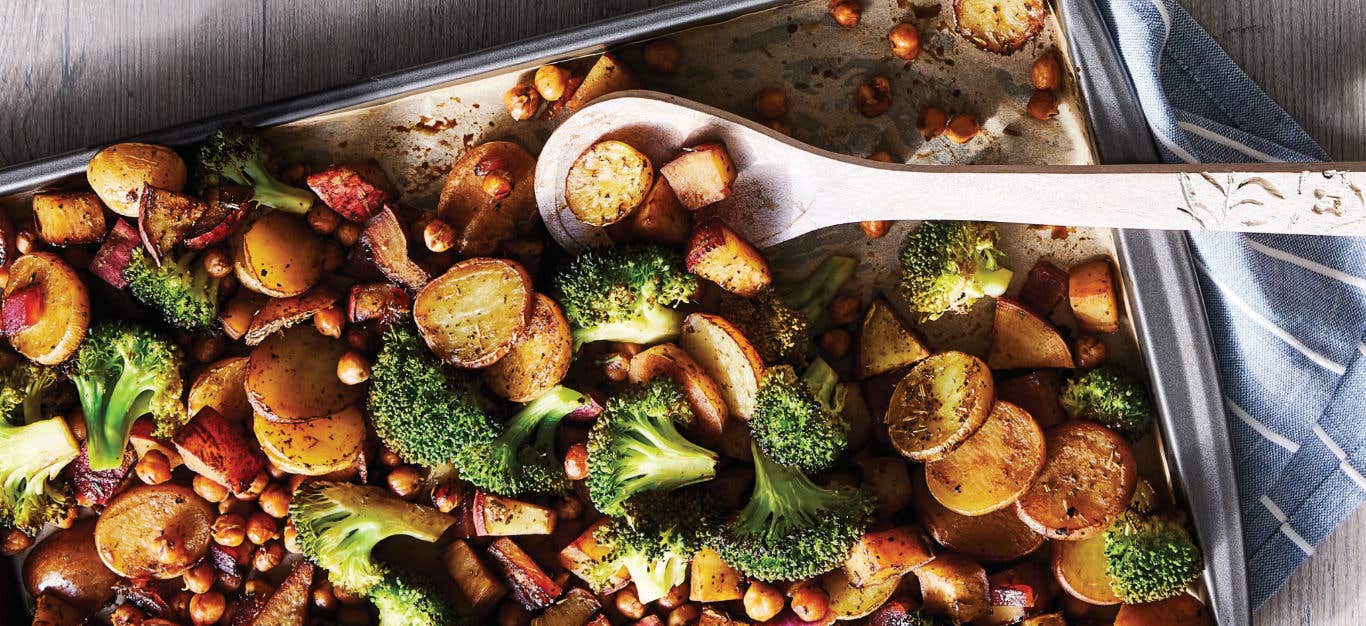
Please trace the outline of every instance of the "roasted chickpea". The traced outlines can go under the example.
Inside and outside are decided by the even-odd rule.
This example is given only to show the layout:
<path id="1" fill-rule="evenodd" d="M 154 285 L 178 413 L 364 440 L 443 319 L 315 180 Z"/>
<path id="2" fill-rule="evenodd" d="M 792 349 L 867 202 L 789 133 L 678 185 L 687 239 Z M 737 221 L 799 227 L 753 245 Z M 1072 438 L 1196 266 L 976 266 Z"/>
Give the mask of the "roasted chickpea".
<path id="1" fill-rule="evenodd" d="M 191 593 L 201 594 L 210 590 L 216 579 L 217 573 L 213 566 L 207 563 L 202 563 L 187 571 L 182 577 L 182 581 L 186 590 L 193 592 Z"/>
<path id="2" fill-rule="evenodd" d="M 251 510 L 251 504 L 238 499 L 230 493 L 223 500 L 218 503 L 218 507 L 220 515 L 231 513 L 242 516 L 244 520 Z"/>
<path id="3" fill-rule="evenodd" d="M 895 161 L 891 154 L 886 151 L 880 150 L 869 154 L 867 158 L 873 161 L 885 163 L 891 163 Z"/>
<path id="4" fill-rule="evenodd" d="M 878 117 L 884 114 L 892 107 L 892 95 L 890 82 L 887 77 L 878 75 L 871 78 L 858 87 L 855 99 L 856 107 L 863 116 L 870 118 Z"/>
<path id="5" fill-rule="evenodd" d="M 767 87 L 762 89 L 755 95 L 753 105 L 756 112 L 762 119 L 775 119 L 783 116 L 787 111 L 786 95 L 783 89 L 776 87 Z"/>
<path id="6" fill-rule="evenodd" d="M 440 253 L 447 251 L 455 244 L 456 234 L 454 229 L 446 221 L 439 219 L 431 219 L 423 229 L 423 237 L 425 245 L 431 252 Z"/>
<path id="7" fill-rule="evenodd" d="M 351 348 L 358 351 L 365 352 L 370 351 L 372 340 L 372 336 L 369 330 L 360 325 L 349 325 L 344 334 L 344 339 Z"/>
<path id="8" fill-rule="evenodd" d="M 394 468 L 403 463 L 402 458 L 394 451 L 386 447 L 381 447 L 379 454 L 379 461 L 382 466 L 386 468 Z"/>
<path id="9" fill-rule="evenodd" d="M 84 442 L 87 437 L 87 432 L 84 414 L 80 407 L 75 407 L 65 418 L 68 426 L 74 438 L 79 442 Z"/>
<path id="10" fill-rule="evenodd" d="M 37 251 L 41 249 L 41 241 L 35 233 L 27 230 L 19 230 L 15 236 L 15 242 L 16 248 L 21 255 L 29 254 Z"/>
<path id="11" fill-rule="evenodd" d="M 948 121 L 948 115 L 941 109 L 936 107 L 928 106 L 921 110 L 917 122 L 917 127 L 923 138 L 928 141 L 939 136 L 945 132 Z"/>
<path id="12" fill-rule="evenodd" d="M 214 503 L 222 502 L 228 495 L 227 489 L 223 486 L 208 478 L 201 475 L 195 475 L 192 481 L 192 486 L 196 494 L 205 500 Z"/>
<path id="13" fill-rule="evenodd" d="M 317 608 L 324 611 L 331 611 L 335 610 L 341 605 L 334 593 L 334 589 L 330 582 L 324 578 L 315 583 L 311 593 L 313 605 Z"/>
<path id="14" fill-rule="evenodd" d="M 481 186 L 485 194 L 497 200 L 501 200 L 511 194 L 513 187 L 513 182 L 510 173 L 505 170 L 494 170 L 483 176 Z"/>
<path id="15" fill-rule="evenodd" d="M 444 513 L 449 513 L 459 506 L 462 502 L 464 498 L 463 490 L 454 485 L 446 483 L 442 483 L 433 489 L 432 497 L 433 505 L 439 510 Z"/>
<path id="16" fill-rule="evenodd" d="M 919 56 L 922 46 L 920 32 L 914 24 L 908 23 L 899 23 L 889 31 L 888 38 L 894 55 L 901 59 L 908 61 L 914 60 Z"/>
<path id="17" fill-rule="evenodd" d="M 1105 363 L 1108 357 L 1108 349 L 1106 345 L 1100 338 L 1090 335 L 1080 335 L 1075 341 L 1074 349 L 1077 367 L 1081 369 L 1093 369 Z"/>
<path id="18" fill-rule="evenodd" d="M 586 444 L 582 443 L 575 443 L 569 447 L 565 454 L 564 465 L 566 477 L 572 480 L 582 480 L 587 478 L 588 472 L 588 453 Z"/>
<path id="19" fill-rule="evenodd" d="M 261 494 L 270 483 L 270 476 L 264 469 L 255 476 L 250 484 L 245 491 L 235 495 L 239 500 L 248 501 L 248 502 L 257 500 Z"/>
<path id="20" fill-rule="evenodd" d="M 1031 85 L 1037 90 L 1057 90 L 1061 85 L 1061 68 L 1055 53 L 1049 52 L 1037 58 L 1031 66 Z"/>
<path id="21" fill-rule="evenodd" d="M 281 564 L 284 554 L 284 549 L 280 542 L 276 541 L 270 541 L 260 546 L 255 552 L 253 558 L 253 568 L 260 572 L 268 572 Z"/>
<path id="22" fill-rule="evenodd" d="M 79 515 L 79 508 L 73 505 L 68 507 L 61 517 L 57 519 L 53 522 L 56 527 L 62 529 L 68 529 L 72 527 Z"/>
<path id="23" fill-rule="evenodd" d="M 794 613 L 802 620 L 812 622 L 824 619 L 830 608 L 829 596 L 820 586 L 810 583 L 797 586 L 793 591 L 791 597 L 791 606 Z"/>
<path id="24" fill-rule="evenodd" d="M 861 300 L 857 296 L 847 295 L 839 295 L 832 299 L 828 307 L 829 320 L 832 325 L 839 326 L 850 324 L 858 321 L 860 317 Z"/>
<path id="25" fill-rule="evenodd" d="M 348 351 L 339 358 L 337 366 L 337 375 L 339 380 L 347 385 L 355 385 L 363 383 L 369 379 L 371 372 L 371 366 L 369 360 L 359 352 L 353 351 Z"/>
<path id="26" fill-rule="evenodd" d="M 668 615 L 667 622 L 667 626 L 685 626 L 695 623 L 699 618 L 700 614 L 696 605 L 692 604 L 683 604 L 671 610 Z"/>
<path id="27" fill-rule="evenodd" d="M 152 540 L 152 551 L 159 563 L 163 564 L 182 563 L 189 559 L 183 538 L 179 532 L 168 529 L 163 529 L 162 533 Z"/>
<path id="28" fill-rule="evenodd" d="M 828 4 L 828 12 L 837 24 L 845 28 L 852 28 L 858 25 L 860 21 L 863 9 L 861 1 L 857 0 L 830 0 Z"/>
<path id="29" fill-rule="evenodd" d="M 849 331 L 843 328 L 833 328 L 822 333 L 819 339 L 819 344 L 822 351 L 828 357 L 833 360 L 837 360 L 842 358 L 847 355 L 852 343 L 852 337 Z"/>
<path id="30" fill-rule="evenodd" d="M 563 520 L 570 520 L 577 519 L 583 514 L 583 503 L 576 496 L 569 496 L 561 499 L 557 504 L 555 508 L 555 512 L 558 519 Z"/>
<path id="31" fill-rule="evenodd" d="M 165 454 L 158 450 L 148 450 L 136 463 L 135 470 L 139 478 L 145 483 L 151 485 L 157 485 L 169 481 L 171 477 L 171 470 L 169 460 Z"/>
<path id="32" fill-rule="evenodd" d="M 410 499 L 417 494 L 422 484 L 422 477 L 415 465 L 400 465 L 389 472 L 386 479 L 389 489 L 396 495 L 405 499 Z"/>
<path id="33" fill-rule="evenodd" d="M 32 546 L 34 542 L 34 538 L 23 532 L 17 529 L 6 529 L 0 530 L 0 555 L 7 556 L 12 556 L 16 555 Z"/>
<path id="34" fill-rule="evenodd" d="M 246 520 L 242 515 L 235 513 L 227 513 L 219 516 L 214 522 L 211 531 L 214 541 L 219 544 L 228 547 L 240 546 L 246 538 Z"/>
<path id="35" fill-rule="evenodd" d="M 617 592 L 614 598 L 615 605 L 618 611 L 626 618 L 636 620 L 643 618 L 645 611 L 645 605 L 640 601 L 634 585 L 631 584 Z"/>
<path id="36" fill-rule="evenodd" d="M 286 551 L 295 554 L 299 553 L 300 551 L 297 541 L 297 530 L 292 519 L 286 521 L 282 534 L 282 541 Z"/>
<path id="37" fill-rule="evenodd" d="M 533 81 L 536 90 L 545 101 L 558 101 L 564 93 L 568 82 L 569 72 L 563 68 L 553 65 L 544 65 L 537 69 Z"/>
<path id="38" fill-rule="evenodd" d="M 528 120 L 535 116 L 541 105 L 541 96 L 532 85 L 515 85 L 505 93 L 503 101 L 508 113 L 514 120 L 521 121 Z"/>
<path id="39" fill-rule="evenodd" d="M 760 581 L 752 581 L 743 597 L 743 605 L 750 619 L 760 622 L 767 621 L 777 616 L 784 608 L 785 600 L 781 591 L 771 584 Z"/>
<path id="40" fill-rule="evenodd" d="M 890 228 L 891 222 L 884 220 L 872 220 L 868 221 L 863 221 L 859 223 L 860 228 L 869 239 L 878 239 L 886 235 Z"/>
<path id="41" fill-rule="evenodd" d="M 220 593 L 211 591 L 194 595 L 191 599 L 189 605 L 189 615 L 196 626 L 204 626 L 216 623 L 222 616 L 226 608 L 226 598 Z"/>
<path id="42" fill-rule="evenodd" d="M 678 64 L 681 60 L 681 50 L 674 40 L 667 38 L 662 38 L 651 41 L 645 45 L 642 52 L 644 63 L 651 71 L 661 74 L 672 74 L 677 71 Z"/>
<path id="43" fill-rule="evenodd" d="M 145 616 L 142 611 L 130 604 L 121 604 L 110 613 L 109 618 L 112 626 L 139 626 L 143 621 Z"/>
<path id="44" fill-rule="evenodd" d="M 669 592 L 657 600 L 656 603 L 659 608 L 667 610 L 676 608 L 682 605 L 688 601 L 690 589 L 688 583 L 683 583 L 670 588 Z"/>
<path id="45" fill-rule="evenodd" d="M 256 310 L 251 301 L 245 298 L 235 298 L 228 301 L 219 312 L 219 320 L 226 335 L 231 338 L 239 338 L 243 336 L 249 327 Z"/>
<path id="46" fill-rule="evenodd" d="M 334 238 L 345 247 L 352 247 L 357 243 L 364 229 L 362 225 L 355 222 L 346 221 L 338 226 L 334 233 Z"/>
<path id="47" fill-rule="evenodd" d="M 279 529 L 277 520 L 264 512 L 254 512 L 246 519 L 245 531 L 247 539 L 253 544 L 261 545 L 279 536 Z"/>
<path id="48" fill-rule="evenodd" d="M 1047 120 L 1057 115 L 1059 111 L 1059 103 L 1057 95 L 1053 91 L 1040 90 L 1036 90 L 1031 97 L 1027 106 L 1027 113 L 1032 117 L 1038 120 Z"/>
<path id="49" fill-rule="evenodd" d="M 200 335 L 195 337 L 191 346 L 191 352 L 194 359 L 200 363 L 209 363 L 216 360 L 222 356 L 226 348 L 226 342 L 222 336 L 215 334 L 213 335 Z"/>
<path id="50" fill-rule="evenodd" d="M 279 519 L 285 518 L 289 513 L 288 509 L 292 498 L 292 492 L 282 483 L 272 483 L 267 486 L 258 499 L 258 505 L 263 512 L 272 517 Z"/>
<path id="51" fill-rule="evenodd" d="M 342 219 L 340 214 L 323 204 L 316 201 L 306 214 L 306 220 L 311 228 L 317 233 L 323 235 L 332 235 L 342 223 Z"/>
<path id="52" fill-rule="evenodd" d="M 951 141 L 960 144 L 966 144 L 978 135 L 981 130 L 980 124 L 973 115 L 965 113 L 960 113 L 954 115 L 948 122 L 945 134 Z"/>
<path id="53" fill-rule="evenodd" d="M 231 261 L 225 251 L 220 248 L 211 248 L 204 253 L 202 260 L 203 268 L 208 275 L 214 278 L 221 278 L 232 272 L 232 266 Z"/>
<path id="54" fill-rule="evenodd" d="M 315 313 L 313 319 L 314 326 L 318 333 L 325 336 L 333 338 L 340 338 L 345 325 L 345 314 L 340 306 L 330 306 Z"/>

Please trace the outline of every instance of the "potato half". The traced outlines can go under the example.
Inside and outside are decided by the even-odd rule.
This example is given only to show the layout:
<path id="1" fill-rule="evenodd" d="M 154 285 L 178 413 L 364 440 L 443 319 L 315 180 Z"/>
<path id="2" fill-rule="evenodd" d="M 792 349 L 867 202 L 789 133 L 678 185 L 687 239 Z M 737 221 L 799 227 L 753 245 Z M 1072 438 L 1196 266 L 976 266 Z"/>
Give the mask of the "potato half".
<path id="1" fill-rule="evenodd" d="M 925 464 L 925 472 L 929 490 L 940 503 L 958 513 L 972 516 L 985 514 L 1010 506 L 1028 489 L 1043 467 L 1045 453 L 1043 432 L 1031 416 L 1021 408 L 1007 402 L 997 401 L 982 427 L 945 458 Z"/>
<path id="2" fill-rule="evenodd" d="M 94 539 L 95 518 L 84 518 L 75 522 L 71 528 L 58 530 L 43 540 L 24 558 L 22 575 L 26 590 L 34 596 L 47 592 L 57 595 L 64 601 L 88 611 L 98 611 L 113 597 L 113 588 L 119 581 L 119 577 L 107 568 L 101 560 Z"/>
<path id="3" fill-rule="evenodd" d="M 302 218 L 285 212 L 275 211 L 262 216 L 250 225 L 238 236 L 234 250 L 234 270 L 242 285 L 251 290 L 268 296 L 281 298 L 299 295 L 314 285 L 322 275 L 326 248 L 325 242 L 314 232 Z"/>
<path id="4" fill-rule="evenodd" d="M 164 146 L 132 142 L 111 145 L 99 151 L 87 165 L 87 179 L 91 188 L 110 209 L 124 217 L 138 217 L 138 196 L 144 185 L 175 192 L 183 191 L 187 177 L 187 168 L 183 159 L 173 150 Z"/>
<path id="5" fill-rule="evenodd" d="M 337 362 L 348 349 L 346 344 L 320 334 L 310 325 L 294 327 L 271 336 L 252 350 L 246 370 L 245 388 L 247 397 L 254 410 L 280 422 L 301 422 L 331 415 L 359 402 L 364 396 L 365 386 L 344 384 L 337 377 Z"/>
<path id="6" fill-rule="evenodd" d="M 566 200 L 568 207 L 577 219 L 592 226 L 603 227 L 617 222 L 625 218 L 644 201 L 650 190 L 654 179 L 654 171 L 649 159 L 642 152 L 621 141 L 609 140 L 594 144 L 571 165 L 566 180 Z"/>
<path id="7" fill-rule="evenodd" d="M 38 290 L 35 305 L 40 307 L 35 322 L 10 335 L 9 340 L 15 350 L 37 363 L 45 365 L 54 365 L 65 361 L 75 353 L 86 334 L 90 321 L 90 300 L 85 284 L 70 266 L 57 255 L 46 252 L 36 252 L 20 257 L 9 266 L 9 282 L 5 285 L 4 294 L 6 300 L 31 287 Z"/>
<path id="8" fill-rule="evenodd" d="M 1078 599 L 1093 605 L 1112 605 L 1122 602 L 1112 589 L 1106 570 L 1107 566 L 1104 551 L 1105 539 L 1102 533 L 1090 538 L 1077 541 L 1063 541 L 1053 542 L 1051 562 L 1053 572 L 1059 584 L 1065 591 Z"/>
<path id="9" fill-rule="evenodd" d="M 531 319 L 535 294 L 530 278 L 520 264 L 505 259 L 473 258 L 457 263 L 441 276 L 431 281 L 418 292 L 414 301 L 413 315 L 420 332 L 429 348 L 447 363 L 460 368 L 477 369 L 491 365 L 509 353 L 514 343 L 520 339 Z"/>
<path id="10" fill-rule="evenodd" d="M 896 385 L 886 415 L 889 437 L 894 447 L 904 456 L 912 460 L 925 462 L 943 458 L 974 434 L 986 421 L 995 397 L 993 378 L 985 363 L 973 356 L 962 352 L 951 351 L 933 355 L 921 361 Z"/>
<path id="11" fill-rule="evenodd" d="M 1100 533 L 1126 508 L 1136 488 L 1137 468 L 1134 455 L 1124 438 L 1101 425 L 1086 421 L 1074 421 L 1057 426 L 1045 433 L 1047 456 L 1043 470 L 1032 486 L 1016 503 L 1016 510 L 1022 521 L 1039 533 L 1053 539 L 1080 540 Z"/>
<path id="12" fill-rule="evenodd" d="M 1009 55 L 1019 50 L 1042 31 L 1045 23 L 1046 7 L 1044 0 L 954 0 L 954 10 L 957 32 L 980 48 L 998 54 Z"/>
<path id="13" fill-rule="evenodd" d="M 316 476 L 341 471 L 353 466 L 361 453 L 366 433 L 365 419 L 360 410 L 354 407 L 348 407 L 335 414 L 303 422 L 288 423 L 274 422 L 258 412 L 252 419 L 253 431 L 267 458 L 277 467 L 289 473 Z"/>
<path id="14" fill-rule="evenodd" d="M 543 294 L 536 294 L 529 322 L 521 340 L 514 342 L 511 351 L 485 370 L 483 376 L 485 383 L 493 393 L 513 402 L 530 402 L 558 384 L 566 376 L 573 357 L 573 341 L 566 317 L 557 303 Z"/>
<path id="15" fill-rule="evenodd" d="M 180 576 L 204 556 L 211 540 L 210 527 L 217 515 L 215 508 L 188 487 L 173 482 L 157 485 L 140 485 L 132 487 L 114 498 L 99 516 L 95 531 L 95 541 L 100 558 L 111 571 L 124 577 L 166 579 Z M 169 562 L 162 559 L 157 546 L 164 542 L 173 542 L 178 546 Z"/>

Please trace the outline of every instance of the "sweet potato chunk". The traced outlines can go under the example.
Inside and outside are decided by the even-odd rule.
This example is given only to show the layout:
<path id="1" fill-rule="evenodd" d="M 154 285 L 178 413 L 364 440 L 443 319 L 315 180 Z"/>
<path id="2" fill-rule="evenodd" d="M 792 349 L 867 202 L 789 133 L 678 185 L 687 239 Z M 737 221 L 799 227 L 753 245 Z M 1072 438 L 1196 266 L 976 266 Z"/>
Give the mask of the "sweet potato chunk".
<path id="1" fill-rule="evenodd" d="M 1117 333 L 1119 326 L 1119 307 L 1113 270 L 1110 261 L 1106 258 L 1098 258 L 1078 265 L 1072 269 L 1069 277 L 1068 290 L 1069 303 L 1081 329 L 1086 332 L 1101 334 Z"/>
<path id="2" fill-rule="evenodd" d="M 249 489 L 253 480 L 265 467 L 265 460 L 257 448 L 249 442 L 239 422 L 228 420 L 211 407 L 206 407 L 199 410 L 189 422 L 177 430 L 172 441 L 185 464 L 190 470 L 228 488 L 235 495 L 243 494 Z"/>
<path id="3" fill-rule="evenodd" d="M 929 563 L 914 571 L 919 580 L 925 608 L 931 613 L 949 616 L 955 623 L 968 622 L 985 613 L 989 607 L 989 585 L 985 571 L 980 565 L 958 554 L 948 553 L 939 556 Z"/>
<path id="4" fill-rule="evenodd" d="M 365 255 L 386 278 L 413 291 L 421 289 L 430 279 L 428 273 L 415 263 L 409 255 L 407 239 L 399 222 L 393 211 L 388 208 L 383 208 L 377 212 L 367 222 L 360 239 L 360 246 Z"/>
<path id="5" fill-rule="evenodd" d="M 189 195 L 144 185 L 138 199 L 138 228 L 141 239 L 152 260 L 158 263 L 184 241 L 202 215 L 207 211 L 207 204 Z"/>
<path id="6" fill-rule="evenodd" d="M 771 274 L 767 261 L 754 247 L 729 228 L 718 221 L 710 221 L 695 227 L 686 254 L 686 266 L 689 271 L 720 286 L 728 291 L 746 297 L 753 297 L 771 284 Z"/>
<path id="7" fill-rule="evenodd" d="M 252 417 L 252 427 L 263 452 L 273 465 L 290 473 L 311 476 L 324 475 L 347 470 L 355 467 L 362 452 L 366 434 L 366 421 L 360 410 L 352 406 L 331 415 L 302 422 L 275 422 L 258 413 Z"/>
<path id="8" fill-rule="evenodd" d="M 688 401 L 698 419 L 694 426 L 701 438 L 709 442 L 717 439 L 726 428 L 728 417 L 728 408 L 719 386 L 690 355 L 676 344 L 659 344 L 632 357 L 628 371 L 629 380 L 634 383 L 646 382 L 658 375 L 668 375 Z"/>
<path id="9" fill-rule="evenodd" d="M 1061 380 L 1057 370 L 1039 370 L 1025 375 L 998 382 L 996 388 L 998 400 L 1006 401 L 1016 405 L 1028 412 L 1042 428 L 1050 428 L 1068 419 L 1058 400 L 1061 387 Z"/>
<path id="10" fill-rule="evenodd" d="M 844 567 L 852 585 L 858 587 L 874 586 L 893 580 L 934 559 L 933 551 L 919 526 L 901 526 L 887 530 L 865 534 L 853 548 Z"/>
<path id="11" fill-rule="evenodd" d="M 930 491 L 938 501 L 950 509 L 965 515 L 976 516 L 1009 507 L 1028 489 L 1043 467 L 1045 453 L 1043 431 L 1026 411 L 1008 402 L 997 401 L 983 426 L 955 450 L 943 458 L 926 464 L 925 471 Z"/>
<path id="12" fill-rule="evenodd" d="M 105 235 L 105 221 L 104 206 L 93 192 L 47 192 L 35 194 L 31 203 L 39 237 L 52 245 L 61 246 L 99 242 Z"/>
<path id="13" fill-rule="evenodd" d="M 912 365 L 929 356 L 930 352 L 921 338 L 900 319 L 885 300 L 879 298 L 873 301 L 862 322 L 858 357 L 858 378 L 864 379 Z"/>
<path id="14" fill-rule="evenodd" d="M 728 198 L 738 172 L 725 146 L 719 143 L 706 143 L 686 149 L 682 154 L 660 168 L 661 175 L 666 178 L 681 204 L 692 211 Z"/>
<path id="15" fill-rule="evenodd" d="M 259 218 L 237 237 L 234 249 L 234 270 L 243 287 L 271 297 L 288 297 L 304 293 L 322 277 L 325 252 L 324 241 L 300 217 L 281 211 L 273 211 Z"/>
<path id="16" fill-rule="evenodd" d="M 1045 259 L 1039 259 L 1027 274 L 1025 281 L 1017 297 L 1020 303 L 1033 312 L 1046 317 L 1050 315 L 1064 296 L 1067 288 L 1067 272 Z"/>
<path id="17" fill-rule="evenodd" d="M 510 539 L 504 537 L 496 540 L 488 547 L 488 551 L 511 588 L 513 597 L 529 611 L 537 611 L 548 607 L 562 594 L 562 587 L 549 577 L 541 568 L 523 549 Z"/>
<path id="18" fill-rule="evenodd" d="M 1016 510 L 1022 521 L 1039 533 L 1053 539 L 1080 540 L 1100 533 L 1126 508 L 1136 488 L 1137 472 L 1135 457 L 1123 437 L 1096 423 L 1085 421 L 1072 421 L 1050 429 L 1046 434 L 1046 460 L 1042 472 L 1030 488 L 1016 503 Z"/>
<path id="19" fill-rule="evenodd" d="M 580 626 L 586 623 L 590 617 L 599 611 L 601 604 L 592 594 L 582 589 L 576 588 L 568 591 L 564 598 L 549 608 L 542 614 L 532 619 L 531 626 Z"/>
<path id="20" fill-rule="evenodd" d="M 1073 361 L 1070 349 L 1057 330 L 1051 323 L 1017 302 L 1004 298 L 997 298 L 996 303 L 992 340 L 987 360 L 990 368 L 997 369 L 1073 368 Z"/>
<path id="21" fill-rule="evenodd" d="M 245 387 L 248 399 L 255 410 L 272 420 L 283 422 L 301 422 L 332 415 L 364 398 L 365 387 L 344 385 L 336 375 L 337 360 L 349 349 L 345 343 L 320 335 L 310 326 L 297 326 L 270 336 L 252 350 L 247 367 Z"/>
<path id="22" fill-rule="evenodd" d="M 263 341 L 270 335 L 310 319 L 317 312 L 336 305 L 340 297 L 336 290 L 326 285 L 319 285 L 302 294 L 287 298 L 272 298 L 256 312 L 243 338 L 246 345 L 254 346 Z"/>
<path id="23" fill-rule="evenodd" d="M 376 160 L 370 159 L 364 161 L 333 165 L 307 177 L 307 185 L 327 206 L 351 221 L 362 222 L 368 220 L 386 204 L 397 197 L 398 191 Z"/>
<path id="24" fill-rule="evenodd" d="M 566 204 L 576 218 L 586 224 L 601 227 L 621 221 L 646 199 L 654 178 L 654 171 L 649 159 L 637 149 L 621 141 L 609 140 L 596 143 L 577 158 L 570 168 L 566 180 Z"/>
<path id="25" fill-rule="evenodd" d="M 591 585 L 600 579 L 598 575 L 606 559 L 610 557 L 611 550 L 598 543 L 594 532 L 609 522 L 609 518 L 604 517 L 589 526 L 574 540 L 563 548 L 559 554 L 560 564 L 566 569 Z M 631 581 L 629 572 L 623 564 L 615 573 L 607 578 L 594 592 L 601 594 L 612 593 L 626 586 Z"/>

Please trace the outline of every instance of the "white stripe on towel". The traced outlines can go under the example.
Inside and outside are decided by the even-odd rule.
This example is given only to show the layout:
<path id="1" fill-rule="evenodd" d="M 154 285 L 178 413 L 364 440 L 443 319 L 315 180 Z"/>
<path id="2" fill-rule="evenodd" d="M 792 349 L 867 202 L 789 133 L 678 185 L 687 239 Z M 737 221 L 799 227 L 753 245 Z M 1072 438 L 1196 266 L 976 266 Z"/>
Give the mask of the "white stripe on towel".
<path id="1" fill-rule="evenodd" d="M 1245 243 L 1251 248 L 1263 254 L 1289 263 L 1361 290 L 1366 291 L 1366 278 L 1359 277 L 1276 248 L 1271 247 L 1251 239 L 1246 239 Z"/>
<path id="2" fill-rule="evenodd" d="M 1260 434 L 1264 438 L 1292 453 L 1298 452 L 1299 444 L 1277 433 L 1255 418 L 1229 398 L 1225 397 L 1226 407 L 1237 417 Z"/>
<path id="3" fill-rule="evenodd" d="M 1264 162 L 1280 162 L 1280 159 L 1242 143 L 1236 140 L 1220 134 L 1206 128 L 1187 122 L 1178 122 L 1178 127 L 1186 131 L 1213 142 L 1224 146 Z"/>
<path id="4" fill-rule="evenodd" d="M 1364 477 L 1348 462 L 1346 452 L 1316 423 L 1311 429 L 1320 440 L 1334 455 L 1339 461 L 1339 469 L 1356 483 L 1361 488 L 1366 490 L 1366 477 Z"/>
<path id="5" fill-rule="evenodd" d="M 1313 556 L 1315 551 L 1313 547 L 1298 534 L 1290 525 L 1287 517 L 1281 509 L 1272 501 L 1266 495 L 1260 496 L 1260 501 L 1263 505 L 1281 524 L 1279 530 L 1308 556 Z"/>

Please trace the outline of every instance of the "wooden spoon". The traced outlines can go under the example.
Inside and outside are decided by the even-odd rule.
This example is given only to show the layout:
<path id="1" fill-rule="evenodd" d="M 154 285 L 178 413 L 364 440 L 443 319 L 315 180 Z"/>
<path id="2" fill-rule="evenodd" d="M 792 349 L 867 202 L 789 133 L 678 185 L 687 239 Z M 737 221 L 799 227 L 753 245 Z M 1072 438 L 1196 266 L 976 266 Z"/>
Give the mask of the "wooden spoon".
<path id="1" fill-rule="evenodd" d="M 537 203 L 550 233 L 569 251 L 611 243 L 604 230 L 579 222 L 565 205 L 565 182 L 569 167 L 588 147 L 602 139 L 620 139 L 645 153 L 659 167 L 687 146 L 715 140 L 725 144 L 739 171 L 729 198 L 707 209 L 757 246 L 770 246 L 827 226 L 869 220 L 953 219 L 1092 227 L 1297 233 L 1331 235 L 1366 235 L 1366 163 L 1265 163 L 1243 164 L 1057 166 L 936 166 L 888 164 L 833 153 L 806 145 L 751 121 L 708 106 L 654 91 L 623 91 L 598 100 L 573 115 L 551 134 L 539 157 L 535 178 Z"/>

